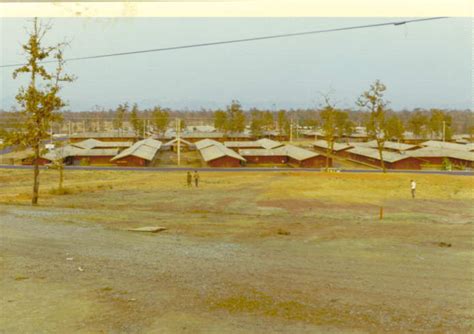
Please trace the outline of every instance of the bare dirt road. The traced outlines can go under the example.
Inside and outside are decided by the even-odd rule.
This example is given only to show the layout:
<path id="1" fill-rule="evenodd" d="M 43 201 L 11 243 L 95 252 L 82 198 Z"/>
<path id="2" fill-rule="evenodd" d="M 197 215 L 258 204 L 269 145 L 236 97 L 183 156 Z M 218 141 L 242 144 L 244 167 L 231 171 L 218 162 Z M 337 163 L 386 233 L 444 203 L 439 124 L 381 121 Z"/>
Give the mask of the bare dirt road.
<path id="1" fill-rule="evenodd" d="M 76 172 L 67 179 L 73 193 L 62 196 L 44 195 L 40 207 L 27 206 L 28 173 L 17 171 L 18 175 L 0 174 L 0 183 L 9 185 L 0 192 L 1 309 L 0 328 L 1 333 L 363 333 L 393 332 L 467 333 L 473 330 L 473 289 L 472 200 L 467 177 L 426 176 L 418 182 L 432 188 L 415 201 L 406 198 L 406 175 L 377 176 L 369 175 L 363 180 L 354 176 L 294 175 L 277 174 L 257 176 L 221 174 L 203 180 L 202 189 L 186 189 L 179 174 L 158 178 L 142 173 L 122 176 Z M 168 230 L 155 234 L 131 232 L 124 229 L 138 226 L 166 226 Z M 42 180 L 45 188 L 54 184 L 56 175 L 45 173 Z M 378 221 L 378 209 L 382 203 L 385 209 L 385 220 Z M 389 186 L 382 197 L 378 190 L 383 183 Z"/>

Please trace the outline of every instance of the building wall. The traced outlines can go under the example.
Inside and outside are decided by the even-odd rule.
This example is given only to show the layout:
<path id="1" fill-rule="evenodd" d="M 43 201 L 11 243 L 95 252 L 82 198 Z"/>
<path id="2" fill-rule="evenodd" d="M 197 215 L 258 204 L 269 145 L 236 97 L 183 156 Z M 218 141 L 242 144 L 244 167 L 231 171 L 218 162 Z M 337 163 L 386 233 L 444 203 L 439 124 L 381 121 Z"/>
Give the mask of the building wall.
<path id="1" fill-rule="evenodd" d="M 350 148 L 345 148 L 347 149 L 342 149 L 338 151 L 334 150 L 332 151 L 333 155 L 340 157 L 347 157 L 348 153 L 346 151 Z M 315 146 L 313 144 L 314 151 L 319 152 L 317 153 L 325 154 L 327 153 L 327 149 L 323 147 Z"/>
<path id="2" fill-rule="evenodd" d="M 114 161 L 117 166 L 127 166 L 140 167 L 144 167 L 149 165 L 149 163 L 147 160 L 134 156 L 128 156 Z"/>
<path id="3" fill-rule="evenodd" d="M 241 167 L 241 160 L 237 159 L 227 156 L 210 161 L 206 164 L 210 167 Z"/>
<path id="4" fill-rule="evenodd" d="M 247 161 L 247 163 L 258 164 L 286 164 L 288 160 L 289 159 L 285 156 L 243 156 Z"/>
<path id="5" fill-rule="evenodd" d="M 322 168 L 326 166 L 326 157 L 324 156 L 317 156 L 315 157 L 300 161 L 290 158 L 289 158 L 288 162 L 289 164 L 303 168 Z M 329 166 L 332 167 L 332 160 L 333 159 L 329 158 Z"/>
<path id="6" fill-rule="evenodd" d="M 24 165 L 33 165 L 34 163 L 34 158 L 24 158 L 26 159 L 22 159 L 21 164 Z M 40 157 L 38 160 L 38 164 L 41 165 L 45 165 L 49 163 L 51 163 L 51 161 Z"/>
<path id="7" fill-rule="evenodd" d="M 385 162 L 385 167 L 388 169 L 407 169 L 416 170 L 421 169 L 421 164 L 425 163 L 421 159 L 413 158 L 405 158 L 407 159 L 400 160 L 392 163 L 388 162 Z M 363 163 L 378 167 L 381 167 L 381 161 L 378 159 L 363 156 L 351 153 L 349 153 L 349 157 L 353 160 L 362 162 Z"/>
<path id="8" fill-rule="evenodd" d="M 474 162 L 470 161 L 464 160 L 453 158 L 449 158 L 452 164 L 459 166 L 474 167 Z"/>
<path id="9" fill-rule="evenodd" d="M 387 168 L 394 169 L 402 169 L 417 170 L 421 169 L 421 164 L 423 164 L 423 161 L 419 159 L 413 158 L 409 158 L 402 160 L 392 163 L 387 163 Z"/>
<path id="10" fill-rule="evenodd" d="M 113 163 L 109 160 L 114 157 L 112 156 L 74 156 L 73 160 L 73 164 L 75 165 L 79 165 L 82 163 L 80 162 L 85 163 L 89 165 L 102 165 L 111 164 Z"/>
<path id="11" fill-rule="evenodd" d="M 241 146 L 239 147 L 229 147 L 227 148 L 231 149 L 236 152 L 239 153 L 239 150 L 248 149 L 260 149 L 263 147 L 259 146 Z"/>

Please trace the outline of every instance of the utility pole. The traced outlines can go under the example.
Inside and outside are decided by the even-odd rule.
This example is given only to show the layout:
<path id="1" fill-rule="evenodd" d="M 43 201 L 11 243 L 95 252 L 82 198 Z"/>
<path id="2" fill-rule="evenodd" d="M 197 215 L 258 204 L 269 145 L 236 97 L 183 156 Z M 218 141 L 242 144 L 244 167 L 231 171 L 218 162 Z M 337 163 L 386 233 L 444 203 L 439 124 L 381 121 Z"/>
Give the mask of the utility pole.
<path id="1" fill-rule="evenodd" d="M 442 141 L 445 142 L 445 137 L 446 139 L 445 133 L 446 127 L 446 123 L 447 122 L 443 121 L 443 128 Z"/>
<path id="2" fill-rule="evenodd" d="M 299 138 L 299 121 L 297 118 L 296 125 L 296 140 L 300 139 Z"/>
<path id="3" fill-rule="evenodd" d="M 293 119 L 291 119 L 290 124 L 290 142 L 294 141 L 293 140 Z"/>
<path id="4" fill-rule="evenodd" d="M 176 135 L 177 153 L 177 164 L 179 167 L 180 163 L 180 148 L 180 120 L 178 117 L 176 120 Z"/>

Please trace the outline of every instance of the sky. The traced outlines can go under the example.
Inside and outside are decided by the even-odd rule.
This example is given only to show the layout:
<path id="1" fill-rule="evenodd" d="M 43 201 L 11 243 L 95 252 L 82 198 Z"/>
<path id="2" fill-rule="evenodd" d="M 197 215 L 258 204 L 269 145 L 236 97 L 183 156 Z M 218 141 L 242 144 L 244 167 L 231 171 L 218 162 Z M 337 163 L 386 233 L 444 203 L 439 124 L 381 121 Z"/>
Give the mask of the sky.
<path id="1" fill-rule="evenodd" d="M 141 109 L 156 105 L 178 109 L 223 108 L 236 98 L 246 108 L 309 108 L 321 106 L 323 94 L 330 93 L 339 108 L 354 108 L 359 95 L 378 78 L 387 86 L 386 96 L 393 110 L 425 108 L 472 109 L 473 86 L 472 75 L 472 18 L 450 18 L 441 20 L 397 26 L 392 26 L 207 47 L 70 62 L 66 64 L 66 72 L 76 76 L 78 80 L 65 86 L 61 94 L 68 103 L 67 110 L 86 111 L 96 107 L 114 108 L 121 103 L 137 103 Z M 65 58 L 166 47 L 269 35 L 379 23 L 399 20 L 395 18 L 56 18 L 49 20 L 53 27 L 45 38 L 46 45 L 69 40 L 71 45 L 65 50 Z M 20 63 L 25 59 L 20 45 L 27 40 L 26 28 L 32 24 L 28 19 L 0 18 L 0 65 Z M 15 105 L 15 96 L 20 86 L 27 83 L 26 79 L 12 79 L 13 68 L 0 68 L 0 109 L 9 110 Z"/>

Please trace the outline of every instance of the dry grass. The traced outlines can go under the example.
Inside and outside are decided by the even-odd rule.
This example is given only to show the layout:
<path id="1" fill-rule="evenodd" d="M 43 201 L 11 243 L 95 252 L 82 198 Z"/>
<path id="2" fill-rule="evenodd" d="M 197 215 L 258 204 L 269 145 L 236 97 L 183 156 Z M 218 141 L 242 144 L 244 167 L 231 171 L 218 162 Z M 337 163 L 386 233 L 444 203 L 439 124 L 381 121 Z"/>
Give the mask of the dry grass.
<path id="1" fill-rule="evenodd" d="M 145 172 L 65 171 L 65 185 L 72 193 L 66 196 L 55 195 L 49 191 L 57 187 L 58 174 L 54 171 L 42 171 L 40 207 L 30 208 L 31 171 L 0 171 L 0 213 L 21 224 L 12 223 L 5 231 L 17 238 L 6 251 L 4 268 L 11 273 L 4 292 L 13 300 L 27 290 L 35 304 L 48 303 L 39 316 L 21 322 L 33 329 L 47 316 L 60 326 L 68 319 L 85 332 L 185 332 L 184 327 L 190 332 L 237 332 L 288 332 L 307 327 L 307 332 L 327 332 L 325 326 L 341 331 L 358 330 L 362 332 L 443 332 L 464 333 L 472 331 L 472 226 L 474 214 L 472 206 L 472 177 L 439 175 L 311 173 L 305 172 L 240 173 L 236 172 L 201 172 L 201 188 L 187 188 L 185 172 Z M 16 322 L 31 305 L 8 303 L 8 325 L 17 326 Z M 121 229 L 139 226 L 165 226 L 167 230 L 157 235 L 131 234 Z M 412 200 L 408 183 L 412 177 L 418 182 L 417 199 Z M 84 272 L 78 274 L 76 260 L 87 264 Z M 65 252 L 74 252 L 74 261 L 64 261 Z M 36 230 L 28 238 L 22 224 Z M 69 233 L 60 234 L 56 229 L 75 232 L 73 243 Z M 37 288 L 39 278 L 31 268 L 40 271 L 42 288 Z M 385 218 L 379 221 L 379 209 L 383 205 Z M 49 233 L 42 233 L 43 228 L 54 233 L 49 244 Z M 61 300 L 72 292 L 76 299 Z"/>

